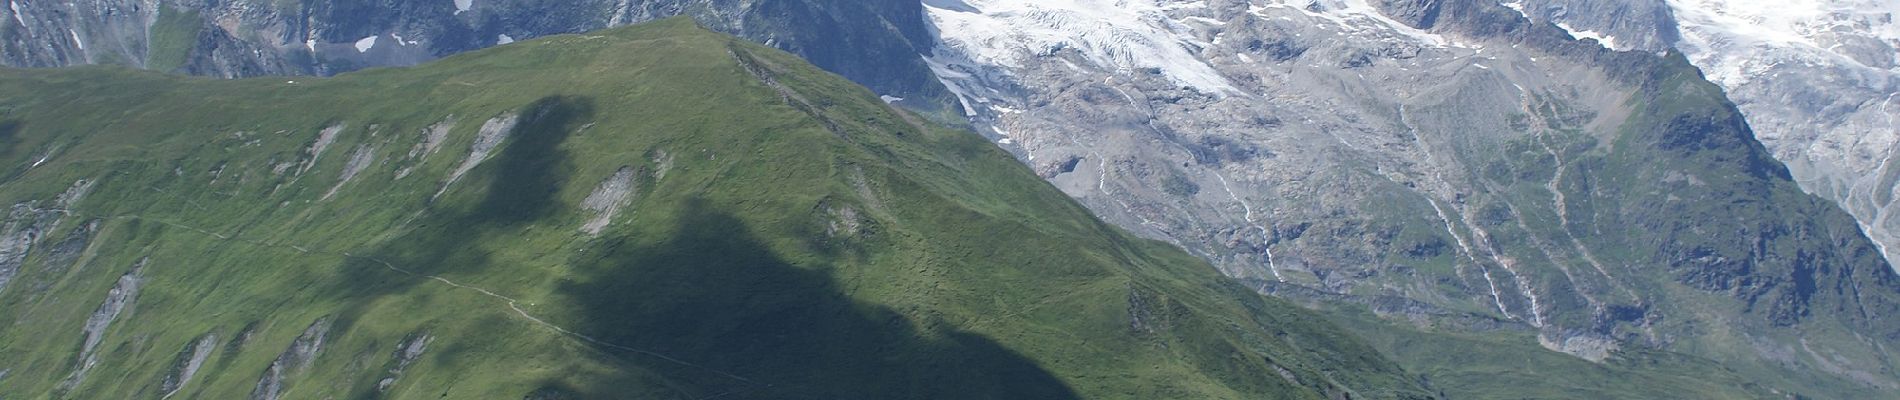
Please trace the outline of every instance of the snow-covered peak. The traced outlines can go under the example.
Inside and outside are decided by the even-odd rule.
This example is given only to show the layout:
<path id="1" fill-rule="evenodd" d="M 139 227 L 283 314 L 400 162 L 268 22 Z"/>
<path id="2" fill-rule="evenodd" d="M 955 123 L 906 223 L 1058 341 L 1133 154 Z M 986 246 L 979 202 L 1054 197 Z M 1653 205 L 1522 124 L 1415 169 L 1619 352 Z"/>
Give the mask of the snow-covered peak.
<path id="1" fill-rule="evenodd" d="M 1100 68 L 1121 71 L 1152 68 L 1179 84 L 1210 93 L 1227 93 L 1236 90 L 1229 81 L 1189 50 L 1190 35 L 1182 34 L 1188 29 L 1166 15 L 1169 10 L 1206 6 L 1202 1 L 1170 0 L 931 0 L 925 2 L 928 16 L 938 31 L 942 48 L 974 63 L 1012 68 L 1020 67 L 1027 58 L 1044 56 L 1066 49 L 1072 49 Z"/>

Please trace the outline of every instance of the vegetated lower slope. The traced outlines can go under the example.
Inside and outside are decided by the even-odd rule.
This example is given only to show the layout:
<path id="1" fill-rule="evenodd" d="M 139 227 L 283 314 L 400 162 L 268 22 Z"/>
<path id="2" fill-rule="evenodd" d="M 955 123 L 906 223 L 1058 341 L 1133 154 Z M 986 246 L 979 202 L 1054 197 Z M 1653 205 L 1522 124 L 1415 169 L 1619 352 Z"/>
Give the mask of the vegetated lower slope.
<path id="1" fill-rule="evenodd" d="M 1888 348 L 1900 349 L 1900 279 L 1845 213 L 1802 190 L 1759 143 L 1725 96 L 1680 55 L 1613 51 L 1494 0 L 1395 0 L 1332 2 L 1103 3 L 972 0 L 926 5 L 942 44 L 930 55 L 934 69 L 964 101 L 974 124 L 1099 215 L 1137 233 L 1178 243 L 1265 292 L 1290 299 L 1371 304 L 1399 323 L 1432 325 L 1447 333 L 1470 321 L 1476 335 L 1504 329 L 1519 349 L 1538 346 L 1607 365 L 1630 361 L 1624 356 L 1664 351 L 1719 363 L 1778 392 L 1820 398 L 1885 398 L 1900 390 L 1900 364 Z"/>
<path id="2" fill-rule="evenodd" d="M 1763 399 L 1802 397 L 1777 389 L 1785 380 L 1768 380 L 1755 373 L 1709 359 L 1684 354 L 1639 347 L 1622 350 L 1613 358 L 1595 362 L 1540 347 L 1534 331 L 1505 329 L 1480 330 L 1411 325 L 1385 317 L 1357 304 L 1330 304 L 1324 312 L 1407 369 L 1422 376 L 1446 398 L 1465 399 Z"/>
<path id="3" fill-rule="evenodd" d="M 1128 235 L 1100 221 L 975 134 L 923 124 L 877 100 L 876 95 L 782 53 L 672 20 L 599 33 L 558 36 L 460 55 L 416 68 L 370 70 L 328 79 L 197 80 L 115 68 L 0 71 L 0 196 L 12 205 L 0 243 L 0 396 L 12 398 L 1250 398 L 1425 398 L 1433 395 L 1369 346 L 1313 313 L 1250 293 L 1183 251 Z"/>

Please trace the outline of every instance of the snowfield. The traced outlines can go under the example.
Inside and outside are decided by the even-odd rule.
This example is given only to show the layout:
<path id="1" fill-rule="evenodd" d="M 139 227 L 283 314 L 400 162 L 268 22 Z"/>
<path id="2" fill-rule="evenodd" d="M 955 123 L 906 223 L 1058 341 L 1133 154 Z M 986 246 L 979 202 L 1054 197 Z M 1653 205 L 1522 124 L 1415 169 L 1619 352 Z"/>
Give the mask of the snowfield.
<path id="1" fill-rule="evenodd" d="M 1089 61 L 1105 69 L 1120 71 L 1153 68 L 1180 84 L 1208 93 L 1227 93 L 1235 90 L 1231 83 L 1189 50 L 1186 29 L 1165 14 L 1166 10 L 1204 5 L 1201 1 L 1061 0 L 932 0 L 925 2 L 927 14 L 937 30 L 942 45 L 933 64 L 952 65 L 978 64 L 1011 68 L 1021 67 L 1027 57 L 1051 54 L 1064 49 L 1076 49 Z"/>

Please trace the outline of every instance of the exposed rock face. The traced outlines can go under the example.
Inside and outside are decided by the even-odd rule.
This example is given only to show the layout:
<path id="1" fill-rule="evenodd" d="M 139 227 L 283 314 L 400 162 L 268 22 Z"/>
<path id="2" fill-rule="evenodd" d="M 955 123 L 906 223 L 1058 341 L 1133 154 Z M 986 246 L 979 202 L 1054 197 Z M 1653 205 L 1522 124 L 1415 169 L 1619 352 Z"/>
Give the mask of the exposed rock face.
<path id="1" fill-rule="evenodd" d="M 1211 259 L 1227 273 L 1282 296 L 1415 299 L 1419 315 L 1481 314 L 1537 330 L 1545 346 L 1599 361 L 1628 344 L 1685 350 L 1712 343 L 1753 344 L 1768 336 L 1833 325 L 1880 334 L 1831 344 L 1859 357 L 1859 371 L 1885 371 L 1894 359 L 1883 350 L 1900 330 L 1878 318 L 1896 308 L 1900 282 L 1838 211 L 1799 192 L 1784 169 L 1754 142 L 1739 115 L 1680 56 L 1612 52 L 1556 26 L 1532 23 L 1511 7 L 1480 1 L 1273 1 L 1040 2 L 972 1 L 927 3 L 943 42 L 929 60 L 974 120 L 1060 188 L 1124 227 L 1181 245 Z M 1778 359 L 1763 354 L 1702 354 L 1750 363 L 1817 366 L 1818 359 Z M 1656 15 L 1656 4 L 1639 3 L 1599 10 L 1616 15 Z M 1642 39 L 1601 43 L 1646 47 L 1669 40 L 1666 34 Z M 1720 317 L 1697 311 L 1708 307 L 1744 310 Z M 1866 384 L 1894 386 L 1895 377 L 1882 375 Z M 1727 326 L 1729 336 L 1702 333 L 1709 326 Z"/>
<path id="2" fill-rule="evenodd" d="M 0 64 L 19 67 L 47 67 L 102 63 L 221 77 L 273 75 L 327 75 L 374 66 L 410 65 L 455 53 L 552 34 L 575 33 L 687 14 L 707 26 L 799 54 L 815 64 L 887 94 L 925 104 L 946 99 L 917 54 L 930 46 L 930 36 L 922 19 L 921 4 L 914 0 L 837 1 L 755 0 L 573 0 L 375 1 L 353 0 L 281 2 L 257 0 L 82 0 L 78 1 L 8 0 L 9 7 L 0 9 Z"/>
<path id="3" fill-rule="evenodd" d="M 108 62 L 144 66 L 149 52 L 148 31 L 157 18 L 156 2 L 126 0 L 111 0 L 76 2 L 8 0 L 5 8 L 0 8 L 0 57 L 9 66 L 47 67 Z"/>
<path id="4" fill-rule="evenodd" d="M 329 189 L 323 197 L 325 199 L 332 197 L 348 183 L 372 164 L 375 160 L 376 149 L 372 146 L 362 145 L 352 152 L 349 160 L 339 175 L 337 184 Z"/>
<path id="5" fill-rule="evenodd" d="M 1534 21 L 1555 23 L 1578 39 L 1596 39 L 1606 47 L 1618 50 L 1657 52 L 1672 48 L 1679 40 L 1675 19 L 1667 0 L 1513 0 L 1502 4 L 1519 11 Z"/>
<path id="6" fill-rule="evenodd" d="M 1895 21 L 1900 5 L 1890 2 L 1846 0 L 1806 0 L 1762 4 L 1723 0 L 1621 1 L 1526 1 L 1521 6 L 1537 20 L 1558 22 L 1585 36 L 1598 33 L 1613 42 L 1648 51 L 1678 48 L 1714 82 L 1722 86 L 1744 114 L 1758 139 L 1787 167 L 1805 190 L 1837 203 L 1856 217 L 1865 233 L 1881 244 L 1890 264 L 1900 259 L 1900 223 L 1891 216 L 1900 175 L 1895 173 L 1890 156 L 1900 144 L 1900 107 L 1892 104 L 1900 91 L 1900 23 Z M 1617 17 L 1635 12 L 1665 15 L 1665 22 L 1637 24 Z"/>
<path id="7" fill-rule="evenodd" d="M 480 128 L 477 137 L 470 146 L 469 153 L 452 173 L 436 194 L 438 196 L 445 192 L 464 175 L 489 158 L 514 129 L 519 120 L 519 115 L 514 112 L 488 119 Z"/>
<path id="8" fill-rule="evenodd" d="M 378 381 L 375 387 L 377 392 L 386 392 L 397 383 L 405 371 L 423 355 L 427 348 L 428 344 L 434 340 L 433 336 L 422 333 L 418 333 L 409 336 L 399 343 L 391 354 L 391 360 L 386 371 L 386 375 Z"/>
<path id="9" fill-rule="evenodd" d="M 614 174 L 600 182 L 593 191 L 582 202 L 581 207 L 593 212 L 594 216 L 581 226 L 580 230 L 591 235 L 597 235 L 610 224 L 617 213 L 631 201 L 636 192 L 638 183 L 635 179 L 637 170 L 630 166 L 622 166 Z"/>
<path id="10" fill-rule="evenodd" d="M 67 386 L 75 385 L 82 381 L 98 362 L 97 351 L 104 340 L 107 331 L 134 302 L 137 298 L 143 281 L 142 273 L 146 266 L 147 260 L 140 260 L 131 270 L 120 276 L 101 303 L 88 317 L 83 328 L 83 336 L 79 356 L 79 363 L 67 381 Z"/>
<path id="11" fill-rule="evenodd" d="M 39 215 L 30 208 L 30 204 L 20 204 L 15 206 L 8 218 L 8 222 L 0 232 L 0 290 L 4 290 L 20 272 L 28 252 L 38 239 L 42 228 L 35 226 Z"/>
<path id="12" fill-rule="evenodd" d="M 185 385 L 189 384 L 217 346 L 218 338 L 216 334 L 207 334 L 188 344 L 180 353 L 173 367 L 173 372 L 167 375 L 160 385 L 160 390 L 163 394 L 162 398 L 169 398 L 182 390 Z"/>
<path id="13" fill-rule="evenodd" d="M 96 182 L 89 180 L 75 181 L 67 190 L 55 196 L 50 202 L 31 201 L 14 204 L 8 213 L 4 223 L 0 225 L 0 291 L 6 290 L 25 265 L 30 251 L 41 242 L 46 234 L 57 229 L 73 207 L 88 193 Z M 82 227 L 69 233 L 67 238 L 63 239 L 44 263 L 47 268 L 64 267 L 89 240 L 90 227 Z"/>
<path id="14" fill-rule="evenodd" d="M 1900 23 L 1894 20 L 1900 4 L 1874 1 L 1802 1 L 1766 8 L 1712 1 L 1673 1 L 1681 25 L 1683 41 L 1677 45 L 1717 83 L 1723 86 L 1747 117 L 1759 140 L 1784 162 L 1808 191 L 1835 201 L 1857 217 L 1866 232 L 1882 244 L 1888 261 L 1900 260 L 1900 222 L 1889 215 L 1895 201 L 1896 171 L 1890 157 L 1900 145 L 1900 106 L 1892 104 L 1900 90 L 1900 49 Z M 1776 34 L 1768 37 L 1759 36 L 1762 31 Z"/>
<path id="15" fill-rule="evenodd" d="M 322 349 L 331 326 L 331 320 L 327 316 L 314 322 L 308 327 L 271 363 L 257 383 L 251 395 L 253 400 L 274 400 L 281 397 L 290 375 L 300 372 L 311 364 Z"/>

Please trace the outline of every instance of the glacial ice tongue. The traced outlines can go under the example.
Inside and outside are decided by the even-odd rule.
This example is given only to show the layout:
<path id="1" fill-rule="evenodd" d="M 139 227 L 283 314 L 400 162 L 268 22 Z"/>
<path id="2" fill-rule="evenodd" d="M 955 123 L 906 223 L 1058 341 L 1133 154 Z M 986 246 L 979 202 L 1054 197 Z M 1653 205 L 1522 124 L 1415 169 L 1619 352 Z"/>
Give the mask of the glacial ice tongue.
<path id="1" fill-rule="evenodd" d="M 1088 61 L 1106 69 L 1119 70 L 1155 69 L 1178 84 L 1209 93 L 1228 93 L 1236 90 L 1230 82 L 1191 51 L 1187 36 L 1176 32 L 1185 29 L 1165 13 L 1171 9 L 1196 6 L 1200 1 L 1026 0 L 980 0 L 954 1 L 926 1 L 926 13 L 938 32 L 941 43 L 938 56 L 953 53 L 974 63 L 1012 68 L 1022 66 L 1024 59 L 1068 49 L 1076 50 Z"/>

